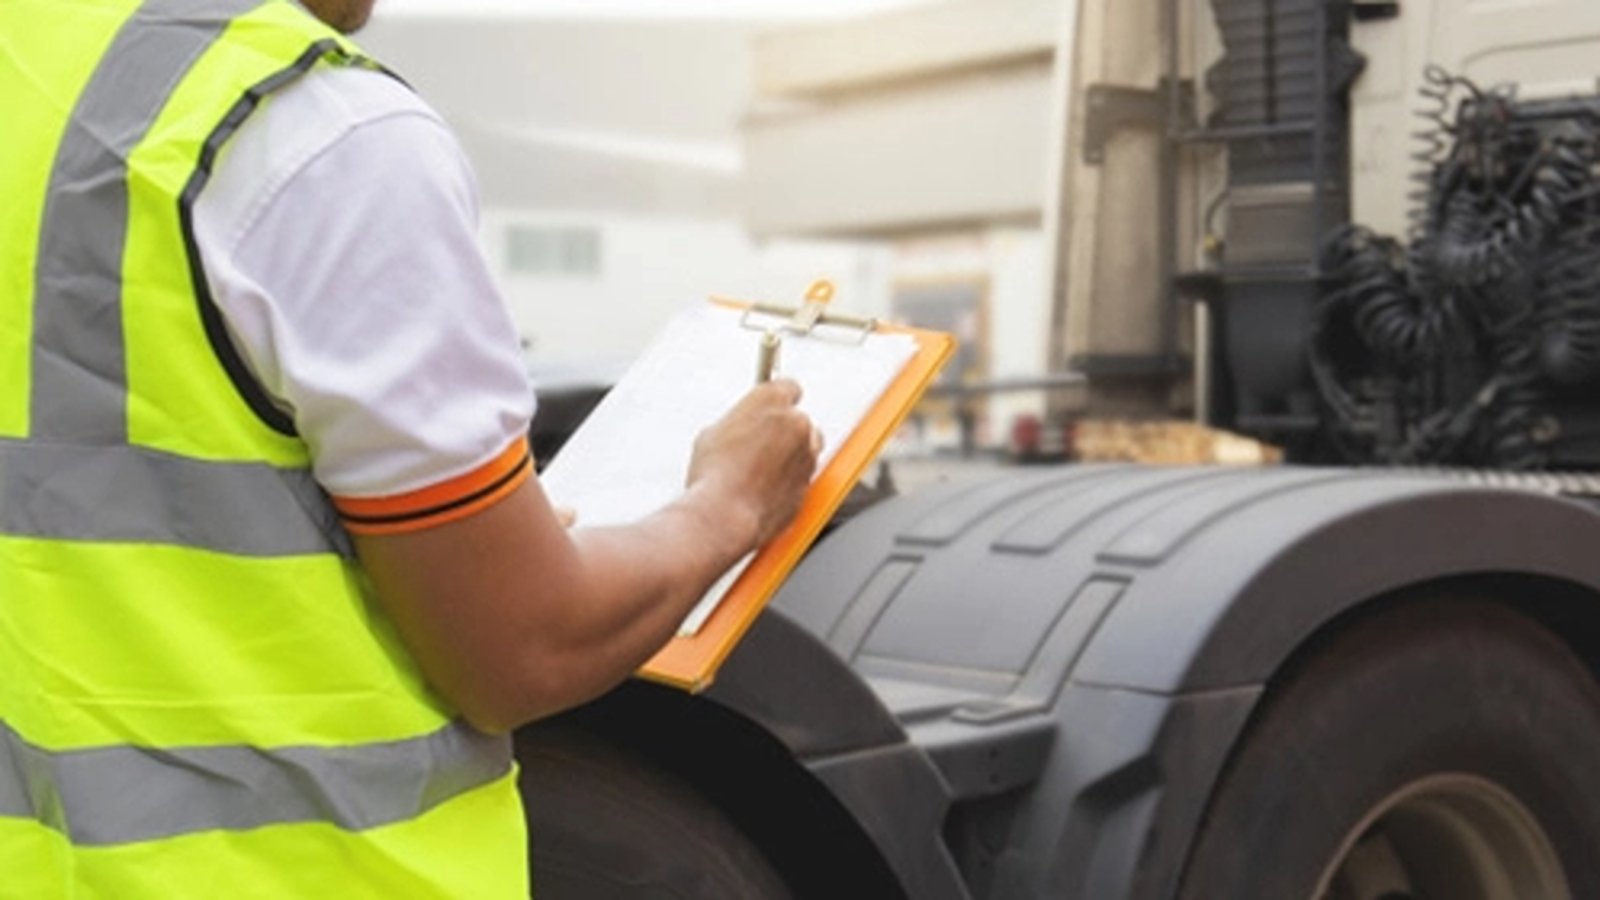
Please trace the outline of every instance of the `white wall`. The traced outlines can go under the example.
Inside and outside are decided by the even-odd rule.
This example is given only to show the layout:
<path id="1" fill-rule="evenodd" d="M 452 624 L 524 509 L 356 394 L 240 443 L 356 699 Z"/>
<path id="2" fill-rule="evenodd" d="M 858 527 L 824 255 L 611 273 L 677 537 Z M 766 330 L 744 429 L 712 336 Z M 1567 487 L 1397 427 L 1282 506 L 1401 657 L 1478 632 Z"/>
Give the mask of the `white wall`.
<path id="1" fill-rule="evenodd" d="M 839 305 L 871 315 L 882 312 L 887 302 L 886 250 L 870 244 L 751 240 L 741 223 L 742 165 L 737 126 L 751 97 L 750 44 L 766 24 L 759 18 L 652 18 L 648 11 L 627 17 L 613 12 L 604 16 L 526 17 L 379 17 L 361 37 L 368 50 L 405 75 L 454 127 L 476 168 L 483 197 L 483 239 L 514 319 L 536 363 L 609 363 L 635 355 L 674 311 L 714 294 L 795 302 L 816 277 L 836 281 Z M 593 278 L 518 276 L 504 265 L 504 228 L 519 223 L 596 228 L 602 233 L 602 270 Z"/>
<path id="2" fill-rule="evenodd" d="M 674 312 L 711 294 L 794 303 L 816 277 L 835 281 L 839 308 L 870 316 L 888 316 L 894 282 L 934 269 L 981 274 L 990 284 L 990 373 L 994 377 L 1037 375 L 1044 371 L 1048 296 L 1042 240 L 1037 231 L 1011 230 L 973 237 L 964 250 L 948 246 L 904 253 L 885 244 L 751 239 L 742 222 L 744 184 L 738 125 L 752 98 L 751 43 L 778 18 L 653 19 L 642 15 L 501 16 L 444 14 L 437 3 L 429 16 L 381 15 L 360 38 L 367 49 L 406 76 L 454 126 L 478 172 L 484 200 L 483 239 L 516 326 L 537 366 L 604 368 L 631 359 Z M 593 277 L 532 277 L 507 271 L 504 230 L 516 223 L 597 229 L 601 234 L 601 264 Z M 1011 417 L 1043 402 L 1037 396 L 1015 395 L 994 398 L 989 432 L 1001 438 Z"/>
<path id="3" fill-rule="evenodd" d="M 889 252 L 881 247 L 815 242 L 754 243 L 735 220 L 539 213 L 534 211 L 496 210 L 485 216 L 485 240 L 492 260 L 501 271 L 504 294 L 518 328 L 534 357 L 545 362 L 615 361 L 636 355 L 673 313 L 715 294 L 742 299 L 797 303 L 812 280 L 825 277 L 836 283 L 838 306 L 872 315 L 883 312 Z M 504 259 L 503 229 L 517 223 L 598 228 L 601 235 L 601 267 L 596 277 L 525 276 L 507 272 Z"/>
<path id="4" fill-rule="evenodd" d="M 992 288 L 995 303 L 991 318 L 992 376 L 997 379 L 1020 379 L 1039 376 L 1047 370 L 1050 323 L 1048 265 L 1044 235 L 1038 230 L 997 231 L 991 238 Z M 1046 397 L 1041 393 L 997 394 L 991 402 L 990 432 L 999 439 L 1004 439 L 1013 420 L 1024 413 L 1043 417 Z"/>

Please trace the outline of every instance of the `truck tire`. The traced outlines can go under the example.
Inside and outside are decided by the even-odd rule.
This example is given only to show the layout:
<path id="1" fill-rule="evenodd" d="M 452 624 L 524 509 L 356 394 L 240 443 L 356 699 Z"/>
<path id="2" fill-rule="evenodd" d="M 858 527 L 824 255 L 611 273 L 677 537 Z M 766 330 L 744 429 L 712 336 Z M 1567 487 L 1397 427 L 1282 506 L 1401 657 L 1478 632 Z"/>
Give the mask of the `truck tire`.
<path id="1" fill-rule="evenodd" d="M 1564 642 L 1533 620 L 1499 605 L 1473 600 L 1431 599 L 1366 616 L 1299 658 L 1273 686 L 1230 760 L 1201 826 L 1179 896 L 1191 900 L 1573 900 L 1600 896 L 1600 693 L 1591 673 Z"/>
<path id="2" fill-rule="evenodd" d="M 541 723 L 518 732 L 516 740 L 520 787 L 530 836 L 532 894 L 540 900 L 792 900 L 792 894 L 761 852 L 723 813 L 682 780 L 637 756 L 569 725 Z"/>

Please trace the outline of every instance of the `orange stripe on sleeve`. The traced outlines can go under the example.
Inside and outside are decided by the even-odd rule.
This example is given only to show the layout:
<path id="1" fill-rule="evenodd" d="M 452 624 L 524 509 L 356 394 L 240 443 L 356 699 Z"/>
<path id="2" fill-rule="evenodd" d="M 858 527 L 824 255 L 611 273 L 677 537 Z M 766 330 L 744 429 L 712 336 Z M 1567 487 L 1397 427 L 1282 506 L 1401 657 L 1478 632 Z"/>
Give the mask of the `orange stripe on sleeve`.
<path id="1" fill-rule="evenodd" d="M 533 462 L 526 436 L 515 441 L 497 456 L 476 469 L 438 484 L 396 496 L 373 498 L 332 498 L 347 530 L 355 534 L 374 535 L 407 533 L 463 519 L 494 505 L 526 481 L 533 471 Z"/>

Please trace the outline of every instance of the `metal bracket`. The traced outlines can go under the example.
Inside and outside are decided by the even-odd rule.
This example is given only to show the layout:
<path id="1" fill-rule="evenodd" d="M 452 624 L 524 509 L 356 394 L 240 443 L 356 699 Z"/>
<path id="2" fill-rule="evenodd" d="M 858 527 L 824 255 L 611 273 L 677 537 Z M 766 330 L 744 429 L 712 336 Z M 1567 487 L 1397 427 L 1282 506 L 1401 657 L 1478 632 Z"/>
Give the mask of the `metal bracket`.
<path id="1" fill-rule="evenodd" d="M 1150 89 L 1104 84 L 1090 84 L 1086 96 L 1088 107 L 1085 123 L 1084 162 L 1090 165 L 1100 165 L 1104 160 L 1105 147 L 1112 134 L 1129 126 L 1160 130 L 1166 125 L 1168 112 L 1165 82 L 1161 87 Z M 1185 104 L 1190 84 L 1185 82 L 1181 85 Z"/>
<path id="2" fill-rule="evenodd" d="M 1354 19 L 1359 22 L 1364 22 L 1388 20 L 1398 18 L 1401 13 L 1401 2 L 1383 2 L 1383 0 L 1355 0 L 1351 7 L 1351 12 Z"/>
<path id="3" fill-rule="evenodd" d="M 1094 84 L 1089 87 L 1087 94 L 1088 109 L 1085 122 L 1084 161 L 1090 165 L 1100 165 L 1104 160 L 1105 147 L 1113 133 L 1131 126 L 1154 128 L 1160 127 L 1164 119 L 1166 103 L 1157 90 L 1101 84 Z"/>
<path id="4" fill-rule="evenodd" d="M 1075 354 L 1068 361 L 1068 370 L 1091 379 L 1163 379 L 1179 375 L 1189 370 L 1191 363 L 1187 356 L 1155 354 Z"/>
<path id="5" fill-rule="evenodd" d="M 837 340 L 850 340 L 859 345 L 876 329 L 878 323 L 875 319 L 836 314 L 828 311 L 828 305 L 835 293 L 834 285 L 828 280 L 818 280 L 811 285 L 799 306 L 789 306 L 759 302 L 745 304 L 721 298 L 712 299 L 746 307 L 739 322 L 742 328 L 772 333 L 779 332 Z M 824 332 L 820 326 L 832 326 L 846 330 L 841 335 Z"/>

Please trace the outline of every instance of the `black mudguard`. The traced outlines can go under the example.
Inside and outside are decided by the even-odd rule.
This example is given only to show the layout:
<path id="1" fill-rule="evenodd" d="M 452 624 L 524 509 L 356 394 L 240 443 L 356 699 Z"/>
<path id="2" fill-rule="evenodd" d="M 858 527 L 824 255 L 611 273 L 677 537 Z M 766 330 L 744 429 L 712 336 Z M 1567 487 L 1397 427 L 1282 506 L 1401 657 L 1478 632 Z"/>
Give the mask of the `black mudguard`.
<path id="1" fill-rule="evenodd" d="M 1033 470 L 928 489 L 882 503 L 841 526 L 810 552 L 706 695 L 775 735 L 852 813 L 914 898 L 1156 898 L 1172 896 L 1212 786 L 1272 674 L 1313 634 L 1353 607 L 1408 589 L 1452 579 L 1524 577 L 1560 584 L 1573 596 L 1600 595 L 1600 517 L 1580 503 L 1530 493 L 1465 486 L 1440 477 L 1375 471 L 1074 466 Z"/>

